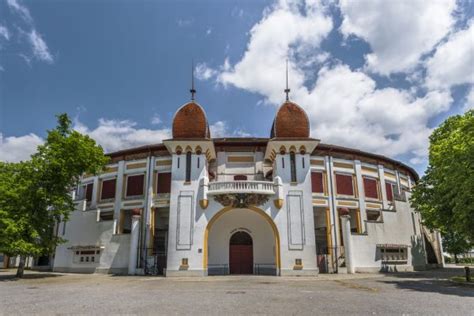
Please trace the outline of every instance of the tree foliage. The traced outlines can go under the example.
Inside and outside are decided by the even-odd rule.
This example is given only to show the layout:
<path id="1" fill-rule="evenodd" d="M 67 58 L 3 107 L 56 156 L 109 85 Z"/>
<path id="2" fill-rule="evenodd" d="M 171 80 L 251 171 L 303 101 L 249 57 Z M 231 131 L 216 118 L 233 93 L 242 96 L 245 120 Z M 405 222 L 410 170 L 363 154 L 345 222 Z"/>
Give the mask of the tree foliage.
<path id="1" fill-rule="evenodd" d="M 449 118 L 437 128 L 434 131 L 430 137 L 429 158 L 429 165 L 425 174 L 414 189 L 411 201 L 416 210 L 420 212 L 424 220 L 424 224 L 431 228 L 439 229 L 443 235 L 454 237 L 450 240 L 465 240 L 472 246 L 474 238 L 474 110 L 470 110 L 463 115 L 454 116 Z"/>
<path id="2" fill-rule="evenodd" d="M 77 185 L 81 175 L 86 172 L 95 174 L 101 171 L 109 158 L 104 156 L 103 149 L 99 146 L 88 136 L 73 130 L 71 126 L 71 121 L 65 113 L 57 116 L 58 124 L 55 129 L 49 130 L 45 143 L 37 148 L 37 152 L 32 156 L 31 160 L 18 163 L 8 163 L 0 162 L 0 251 L 11 256 L 21 256 L 47 254 L 54 250 L 55 246 L 63 241 L 53 233 L 54 224 L 68 219 L 70 212 L 74 210 L 74 205 L 70 192 Z"/>

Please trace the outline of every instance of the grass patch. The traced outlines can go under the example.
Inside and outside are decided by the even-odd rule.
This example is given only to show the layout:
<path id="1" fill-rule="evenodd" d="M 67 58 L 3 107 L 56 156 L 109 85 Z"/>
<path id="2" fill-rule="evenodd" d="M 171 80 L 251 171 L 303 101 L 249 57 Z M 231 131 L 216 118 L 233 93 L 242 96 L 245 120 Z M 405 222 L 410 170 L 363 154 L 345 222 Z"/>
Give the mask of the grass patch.
<path id="1" fill-rule="evenodd" d="M 451 280 L 455 282 L 460 282 L 468 284 L 474 284 L 474 282 L 471 276 L 471 282 L 466 282 L 466 280 L 465 276 L 453 276 L 455 277 L 451 277 Z"/>

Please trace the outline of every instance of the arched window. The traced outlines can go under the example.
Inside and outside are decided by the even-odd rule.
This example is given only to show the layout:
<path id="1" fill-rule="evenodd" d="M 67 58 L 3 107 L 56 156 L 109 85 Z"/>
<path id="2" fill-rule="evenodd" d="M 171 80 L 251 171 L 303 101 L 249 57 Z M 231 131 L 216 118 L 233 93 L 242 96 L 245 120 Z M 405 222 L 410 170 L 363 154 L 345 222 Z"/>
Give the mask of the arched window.
<path id="1" fill-rule="evenodd" d="M 296 159 L 295 154 L 296 153 L 292 152 L 290 154 L 290 166 L 291 178 L 291 182 L 295 183 L 296 181 L 297 183 L 296 170 Z"/>
<path id="2" fill-rule="evenodd" d="M 185 172 L 186 172 L 185 176 L 185 180 L 186 182 L 190 182 L 191 180 L 191 161 L 192 155 L 190 151 L 189 150 L 186 154 L 186 168 Z"/>

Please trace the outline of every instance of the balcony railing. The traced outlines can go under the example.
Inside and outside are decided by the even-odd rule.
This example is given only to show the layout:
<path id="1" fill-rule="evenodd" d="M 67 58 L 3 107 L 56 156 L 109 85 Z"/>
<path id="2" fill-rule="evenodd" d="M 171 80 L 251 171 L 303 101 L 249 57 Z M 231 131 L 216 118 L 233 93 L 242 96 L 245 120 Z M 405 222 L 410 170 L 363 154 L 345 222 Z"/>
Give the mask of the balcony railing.
<path id="1" fill-rule="evenodd" d="M 266 194 L 270 195 L 275 194 L 274 186 L 274 182 L 260 181 L 226 181 L 224 182 L 213 182 L 209 183 L 208 194 L 221 194 L 238 193 L 261 194 Z"/>

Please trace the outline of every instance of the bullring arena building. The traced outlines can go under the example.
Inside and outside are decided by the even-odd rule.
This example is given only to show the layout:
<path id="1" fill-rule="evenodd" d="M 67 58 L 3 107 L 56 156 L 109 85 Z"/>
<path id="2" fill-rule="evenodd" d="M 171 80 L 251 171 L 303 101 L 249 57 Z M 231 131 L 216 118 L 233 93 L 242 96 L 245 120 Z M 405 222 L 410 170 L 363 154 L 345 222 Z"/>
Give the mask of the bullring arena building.
<path id="1" fill-rule="evenodd" d="M 204 109 L 193 99 L 179 108 L 173 119 L 172 138 L 159 143 L 110 153 L 111 162 L 100 175 L 84 175 L 74 195 L 76 207 L 69 220 L 58 225 L 57 234 L 68 241 L 57 247 L 52 265 L 54 271 L 90 273 L 98 272 L 120 274 L 154 274 L 170 276 L 197 276 L 234 274 L 301 275 L 309 276 L 321 273 L 342 273 L 414 270 L 442 264 L 439 234 L 427 230 L 421 223 L 420 215 L 413 210 L 408 202 L 411 190 L 419 176 L 408 165 L 380 155 L 323 143 L 311 137 L 308 117 L 301 107 L 287 99 L 277 110 L 268 138 L 212 138 Z"/>

